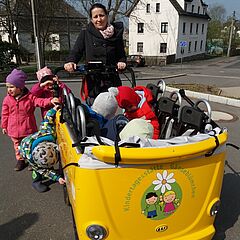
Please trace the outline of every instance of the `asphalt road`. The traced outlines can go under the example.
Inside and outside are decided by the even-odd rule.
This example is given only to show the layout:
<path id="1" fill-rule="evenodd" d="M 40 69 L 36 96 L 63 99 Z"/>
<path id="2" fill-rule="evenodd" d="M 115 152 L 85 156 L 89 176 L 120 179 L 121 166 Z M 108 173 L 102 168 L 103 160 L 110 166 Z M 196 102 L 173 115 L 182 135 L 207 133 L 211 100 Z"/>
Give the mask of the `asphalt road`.
<path id="1" fill-rule="evenodd" d="M 25 169 L 23 172 L 15 172 L 13 169 L 15 165 L 14 154 L 11 141 L 8 137 L 0 133 L 0 150 L 1 154 L 0 161 L 1 162 L 0 175 L 0 240 L 36 240 L 40 239 L 53 240 L 69 240 L 74 239 L 73 234 L 71 215 L 70 208 L 64 205 L 62 190 L 61 186 L 57 184 L 52 184 L 49 192 L 42 194 L 37 193 L 31 186 L 31 173 Z M 222 203 L 220 211 L 216 219 L 216 234 L 213 240 L 235 240 L 240 239 L 240 222 L 239 218 L 240 210 L 240 196 L 239 192 L 240 186 L 240 152 L 228 147 L 227 156 L 228 165 L 226 165 L 221 198 Z M 214 103 L 211 108 L 215 111 L 220 111 L 228 113 L 234 118 L 229 121 L 219 121 L 219 124 L 228 128 L 229 134 L 229 141 L 240 146 L 239 135 L 239 125 L 240 109 L 235 107 L 221 105 Z M 79 83 L 70 83 L 68 84 L 72 89 L 77 97 L 79 94 Z M 6 92 L 4 88 L 0 88 L 0 105 Z M 175 69 L 171 66 L 172 69 L 164 70 L 165 72 L 170 73 L 176 72 L 180 69 Z M 144 73 L 140 73 L 141 69 L 137 69 L 136 74 L 143 75 L 151 68 L 145 68 Z M 179 81 L 179 78 L 171 78 L 171 81 Z M 220 68 L 216 66 L 215 71 L 216 75 Z M 147 81 L 140 81 L 144 86 Z M 204 74 L 210 74 L 206 70 Z M 39 120 L 39 112 L 36 115 Z"/>

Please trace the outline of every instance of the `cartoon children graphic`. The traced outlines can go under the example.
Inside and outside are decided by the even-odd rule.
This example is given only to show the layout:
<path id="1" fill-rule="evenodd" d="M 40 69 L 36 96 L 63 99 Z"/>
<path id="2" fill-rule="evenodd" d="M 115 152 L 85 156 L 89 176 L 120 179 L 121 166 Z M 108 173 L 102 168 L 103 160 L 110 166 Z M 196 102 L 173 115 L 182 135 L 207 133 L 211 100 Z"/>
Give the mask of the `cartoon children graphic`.
<path id="1" fill-rule="evenodd" d="M 147 204 L 145 208 L 142 212 L 143 213 L 147 212 L 147 218 L 153 218 L 157 216 L 157 205 L 158 197 L 156 193 L 154 192 L 150 192 L 146 194 L 146 198 L 145 200 Z"/>
<path id="2" fill-rule="evenodd" d="M 176 193 L 173 191 L 168 191 L 164 193 L 163 196 L 163 200 L 165 204 L 163 211 L 165 214 L 165 215 L 173 213 L 175 211 L 175 207 L 174 202 L 176 197 Z"/>

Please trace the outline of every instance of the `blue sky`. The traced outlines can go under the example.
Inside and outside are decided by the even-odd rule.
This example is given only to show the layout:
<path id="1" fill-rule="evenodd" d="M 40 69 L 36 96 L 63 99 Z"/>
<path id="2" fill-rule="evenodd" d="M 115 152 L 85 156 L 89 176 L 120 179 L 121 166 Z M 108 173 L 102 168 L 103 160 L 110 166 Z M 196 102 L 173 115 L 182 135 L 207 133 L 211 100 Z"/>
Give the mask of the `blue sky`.
<path id="1" fill-rule="evenodd" d="M 235 9 L 236 13 L 236 18 L 239 19 L 240 19 L 240 1 L 238 0 L 203 0 L 204 2 L 210 6 L 210 5 L 215 4 L 219 4 L 224 6 L 226 10 L 226 15 L 228 16 L 232 15 L 232 14 Z"/>

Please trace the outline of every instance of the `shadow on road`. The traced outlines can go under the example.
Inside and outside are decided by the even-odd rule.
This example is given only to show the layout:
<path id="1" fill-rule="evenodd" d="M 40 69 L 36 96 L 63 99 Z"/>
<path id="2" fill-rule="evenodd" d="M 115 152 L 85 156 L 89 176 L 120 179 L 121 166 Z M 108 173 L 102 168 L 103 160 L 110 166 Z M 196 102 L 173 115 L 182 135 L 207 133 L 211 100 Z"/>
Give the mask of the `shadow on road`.
<path id="1" fill-rule="evenodd" d="M 240 177 L 239 173 L 235 172 L 233 173 L 228 173 L 224 175 L 222 190 L 221 199 L 221 207 L 215 221 L 216 234 L 214 236 L 212 240 L 222 240 L 226 238 L 226 236 L 225 232 L 235 224 L 238 220 L 238 218 L 240 214 L 240 196 L 239 192 L 240 186 Z"/>
<path id="2" fill-rule="evenodd" d="M 28 213 L 14 219 L 4 224 L 0 225 L 0 239 L 13 240 L 15 240 L 19 238 L 24 232 L 27 229 L 36 222 L 39 220 L 38 214 L 34 213 Z"/>

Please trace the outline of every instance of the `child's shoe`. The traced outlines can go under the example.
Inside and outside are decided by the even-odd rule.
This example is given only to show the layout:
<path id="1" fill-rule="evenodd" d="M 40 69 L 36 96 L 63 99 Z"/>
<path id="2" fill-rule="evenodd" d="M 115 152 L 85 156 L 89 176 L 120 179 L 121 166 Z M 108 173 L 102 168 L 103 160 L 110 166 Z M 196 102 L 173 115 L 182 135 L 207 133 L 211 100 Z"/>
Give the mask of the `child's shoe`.
<path id="1" fill-rule="evenodd" d="M 26 166 L 26 164 L 24 160 L 18 160 L 16 165 L 14 169 L 15 171 L 19 171 L 23 170 Z"/>
<path id="2" fill-rule="evenodd" d="M 40 181 L 34 181 L 36 182 L 32 182 L 32 186 L 34 189 L 40 193 L 48 191 L 50 188 L 44 184 Z"/>

